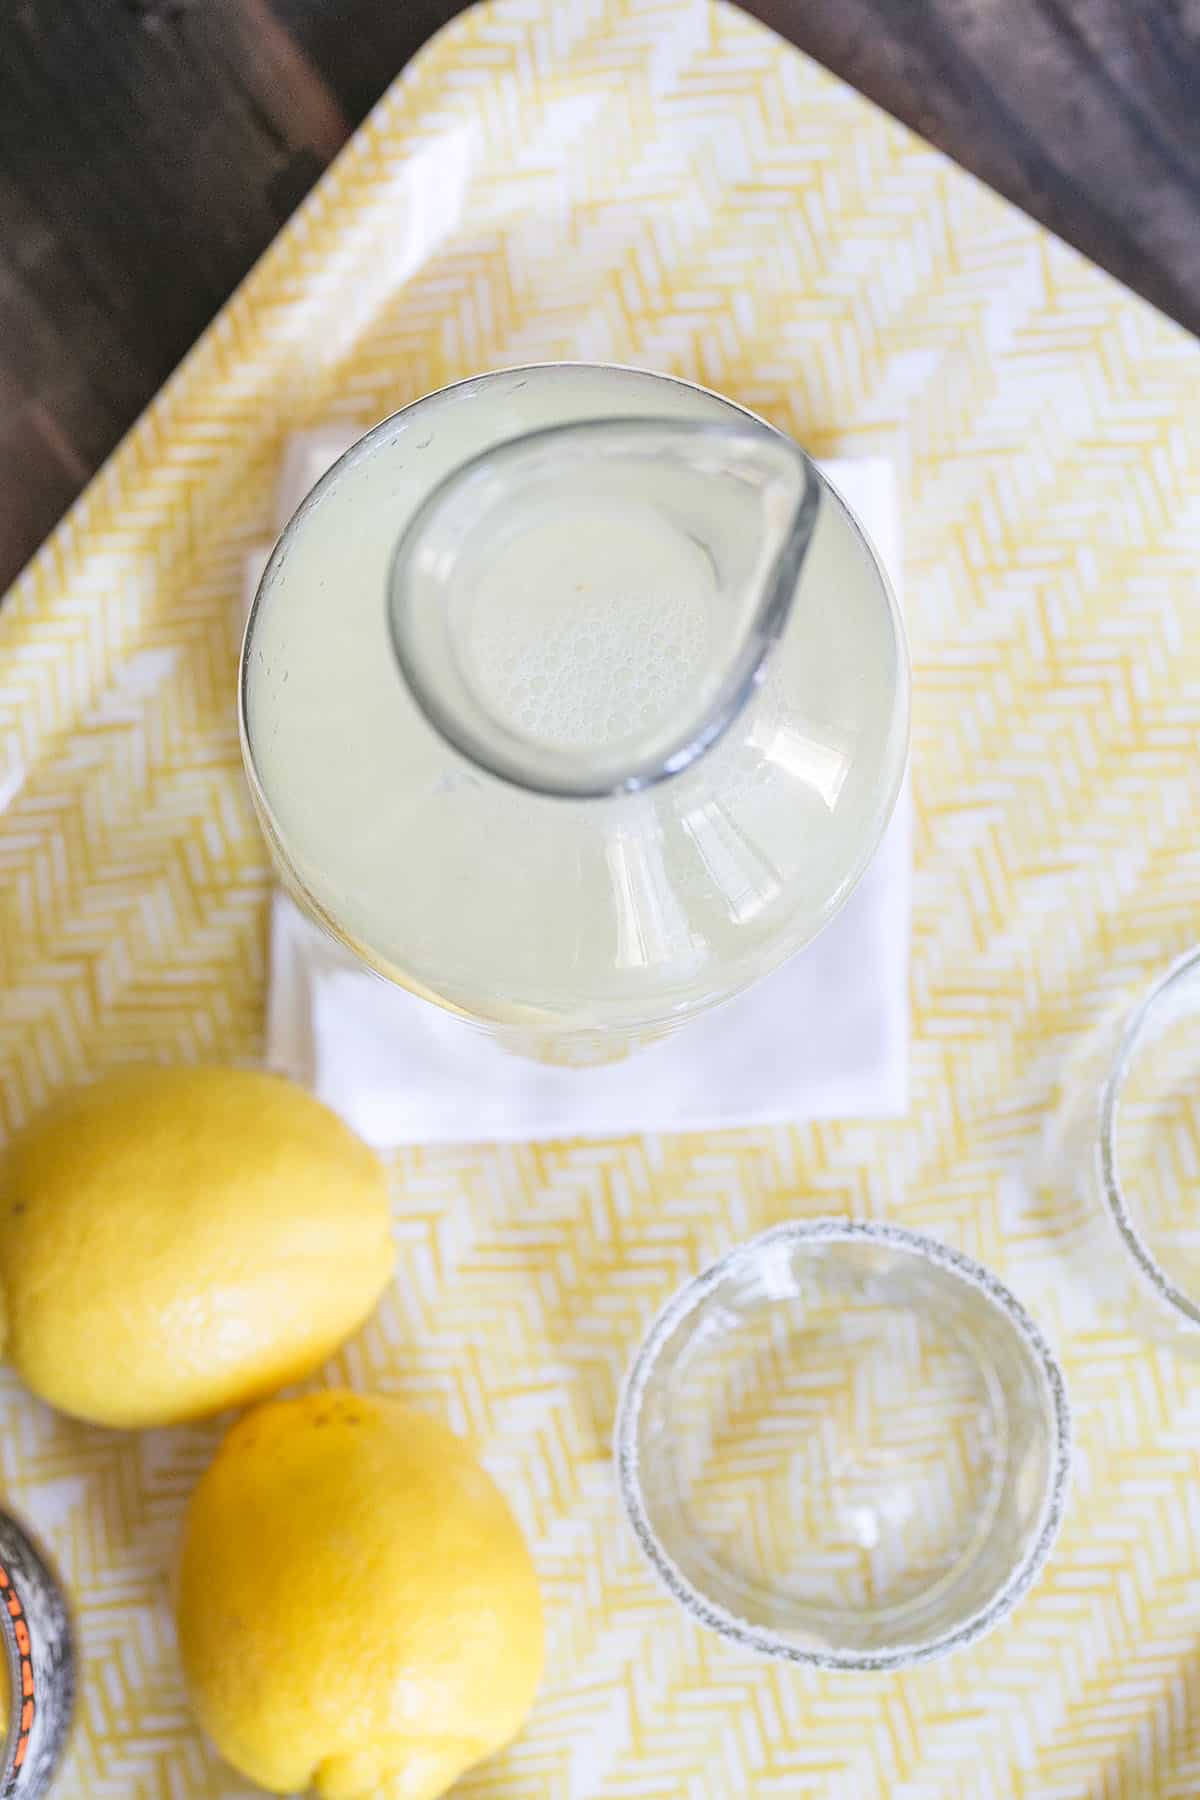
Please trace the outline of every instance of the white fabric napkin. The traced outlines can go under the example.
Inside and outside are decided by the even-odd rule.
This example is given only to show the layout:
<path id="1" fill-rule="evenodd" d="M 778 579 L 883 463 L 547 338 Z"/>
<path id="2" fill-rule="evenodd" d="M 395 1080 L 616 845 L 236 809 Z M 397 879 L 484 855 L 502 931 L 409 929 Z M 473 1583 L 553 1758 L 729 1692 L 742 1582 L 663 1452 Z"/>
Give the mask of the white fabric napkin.
<path id="1" fill-rule="evenodd" d="M 587 1138 L 841 1117 L 898 1116 L 907 1109 L 911 816 L 907 785 L 884 840 L 854 895 L 814 944 L 744 994 L 622 1062 L 582 1070 L 544 1066 L 510 1055 L 460 1019 L 374 976 L 302 915 L 282 891 L 273 896 L 266 1057 L 269 1066 L 309 1085 L 369 1142 L 382 1148 L 406 1144 Z M 827 461 L 822 468 L 865 526 L 898 588 L 900 575 L 899 532 L 892 466 L 881 458 Z M 311 486 L 352 441 L 353 435 L 332 428 L 298 437 L 288 447 L 277 490 L 276 523 L 280 529 Z M 244 603 L 247 610 L 268 553 L 266 548 L 247 559 Z"/>

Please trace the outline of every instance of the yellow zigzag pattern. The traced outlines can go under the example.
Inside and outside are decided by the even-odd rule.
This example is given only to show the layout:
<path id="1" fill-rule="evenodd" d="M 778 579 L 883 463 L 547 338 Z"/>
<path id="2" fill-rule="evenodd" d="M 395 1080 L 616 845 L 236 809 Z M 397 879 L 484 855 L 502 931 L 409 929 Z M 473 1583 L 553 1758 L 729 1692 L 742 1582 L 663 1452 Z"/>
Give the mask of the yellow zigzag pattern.
<path id="1" fill-rule="evenodd" d="M 474 1800 L 958 1799 L 1179 1800 L 1200 1790 L 1200 1685 L 1194 1571 L 1200 1544 L 1200 1394 L 1187 1368 L 1096 1310 L 1068 1255 L 1080 1204 L 1043 1171 L 1046 1124 L 1080 1043 L 1198 930 L 1200 811 L 1194 740 L 1200 705 L 1200 352 L 1178 332 L 748 19 L 702 0 L 503 0 L 457 20 L 403 76 L 0 609 L 0 1137 L 64 1085 L 126 1060 L 256 1057 L 260 1044 L 267 865 L 240 782 L 233 714 L 235 600 L 243 551 L 263 534 L 285 435 L 335 417 L 364 425 L 422 391 L 479 368 L 543 357 L 617 358 L 696 377 L 765 412 L 820 453 L 886 452 L 901 476 L 916 687 L 913 1107 L 908 1121 L 522 1149 L 411 1150 L 394 1163 L 400 1276 L 378 1316 L 332 1367 L 336 1377 L 402 1391 L 476 1436 L 531 1533 L 548 1599 L 553 1643 L 545 1691 L 521 1743 L 461 1787 Z M 1058 1341 L 1073 1385 L 1080 1447 L 1074 1500 L 1051 1571 L 1007 1627 L 952 1662 L 866 1683 L 764 1666 L 697 1632 L 654 1589 L 620 1521 L 607 1449 L 619 1375 L 653 1310 L 684 1275 L 731 1240 L 781 1218 L 832 1210 L 928 1224 L 1005 1275 Z M 81 1800 L 232 1799 L 244 1789 L 205 1749 L 185 1717 L 169 1621 L 168 1575 L 182 1502 L 216 1439 L 211 1427 L 126 1440 L 54 1418 L 0 1376 L 0 1466 L 5 1494 L 49 1539 L 76 1600 L 86 1679 L 63 1792 Z"/>

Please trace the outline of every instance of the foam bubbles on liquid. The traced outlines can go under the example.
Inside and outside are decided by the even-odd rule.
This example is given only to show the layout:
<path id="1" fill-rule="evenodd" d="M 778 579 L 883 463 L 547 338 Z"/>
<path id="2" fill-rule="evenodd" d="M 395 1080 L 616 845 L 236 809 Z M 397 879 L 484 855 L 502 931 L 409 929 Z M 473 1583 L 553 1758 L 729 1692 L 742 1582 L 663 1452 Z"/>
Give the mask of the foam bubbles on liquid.
<path id="1" fill-rule="evenodd" d="M 578 503 L 511 532 L 476 580 L 464 664 L 477 696 L 495 721 L 529 740 L 576 751 L 608 747 L 663 728 L 692 707 L 709 667 L 716 581 L 710 560 L 702 547 L 653 508 L 623 501 L 620 506 Z"/>

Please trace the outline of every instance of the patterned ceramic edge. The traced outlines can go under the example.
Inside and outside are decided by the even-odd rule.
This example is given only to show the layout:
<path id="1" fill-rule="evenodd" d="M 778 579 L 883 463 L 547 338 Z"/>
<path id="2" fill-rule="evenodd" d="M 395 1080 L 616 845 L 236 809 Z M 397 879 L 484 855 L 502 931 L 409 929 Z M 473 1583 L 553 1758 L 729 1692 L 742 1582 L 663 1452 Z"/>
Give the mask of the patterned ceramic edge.
<path id="1" fill-rule="evenodd" d="M 981 1264 L 925 1234 L 896 1224 L 828 1218 L 779 1224 L 735 1247 L 682 1286 L 656 1317 L 629 1370 L 619 1403 L 613 1443 L 621 1498 L 643 1554 L 667 1589 L 699 1622 L 726 1638 L 764 1655 L 819 1669 L 879 1672 L 928 1661 L 962 1649 L 1005 1620 L 1045 1565 L 1061 1523 L 1071 1468 L 1071 1419 L 1064 1378 L 1059 1364 L 1035 1323 L 1012 1293 Z M 864 1241 L 883 1244 L 927 1260 L 980 1292 L 1006 1319 L 1033 1355 L 1041 1370 L 1053 1418 L 1054 1446 L 1033 1543 L 989 1603 L 943 1636 L 925 1645 L 902 1645 L 871 1653 L 803 1649 L 776 1634 L 754 1626 L 709 1600 L 690 1583 L 662 1546 L 651 1525 L 642 1498 L 636 1435 L 646 1384 L 660 1350 L 675 1328 L 737 1264 L 755 1258 L 767 1247 L 781 1243 L 803 1245 L 832 1241 Z"/>
<path id="2" fill-rule="evenodd" d="M 1133 1221 L 1120 1180 L 1116 1147 L 1116 1134 L 1123 1087 L 1151 1016 L 1179 985 L 1200 972 L 1200 946 L 1184 953 L 1160 976 L 1128 1019 L 1111 1069 L 1101 1093 L 1096 1154 L 1101 1191 L 1113 1221 L 1156 1301 L 1170 1312 L 1175 1322 L 1189 1332 L 1200 1330 L 1200 1299 L 1193 1299 L 1175 1284 Z"/>
<path id="3" fill-rule="evenodd" d="M 8 1679 L 9 1707 L 0 1742 L 0 1800 L 36 1800 L 47 1791 L 62 1752 L 73 1712 L 75 1688 L 75 1662 L 70 1623 L 63 1597 L 46 1561 L 22 1528 L 8 1515 L 0 1513 L 0 1628 Z"/>

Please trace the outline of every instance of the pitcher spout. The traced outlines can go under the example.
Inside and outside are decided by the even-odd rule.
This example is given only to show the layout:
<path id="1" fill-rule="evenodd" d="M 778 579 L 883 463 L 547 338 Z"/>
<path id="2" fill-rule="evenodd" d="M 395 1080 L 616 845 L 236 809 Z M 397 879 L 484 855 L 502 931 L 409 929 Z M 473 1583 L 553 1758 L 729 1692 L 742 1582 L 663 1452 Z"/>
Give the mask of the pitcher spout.
<path id="1" fill-rule="evenodd" d="M 428 722 L 461 754 L 490 773 L 532 792 L 579 799 L 634 792 L 675 776 L 715 744 L 751 699 L 789 617 L 818 515 L 821 483 L 809 459 L 789 438 L 753 421 L 725 424 L 649 418 L 610 418 L 529 431 L 464 464 L 433 490 L 402 533 L 391 562 L 388 599 L 391 641 L 404 678 Z"/>

